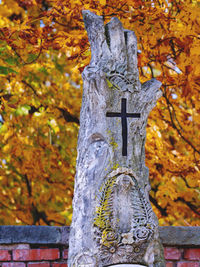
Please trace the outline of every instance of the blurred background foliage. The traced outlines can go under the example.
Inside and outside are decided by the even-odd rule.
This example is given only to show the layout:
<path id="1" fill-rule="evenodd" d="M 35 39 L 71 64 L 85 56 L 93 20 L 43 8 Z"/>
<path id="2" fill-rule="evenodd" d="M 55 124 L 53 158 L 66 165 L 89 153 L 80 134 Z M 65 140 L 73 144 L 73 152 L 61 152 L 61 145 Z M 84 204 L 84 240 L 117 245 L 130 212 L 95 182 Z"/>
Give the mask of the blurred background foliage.
<path id="1" fill-rule="evenodd" d="M 75 173 L 76 149 L 82 90 L 81 72 L 90 60 L 90 49 L 81 13 L 82 9 L 88 9 L 104 17 L 105 23 L 115 16 L 121 20 L 125 28 L 135 31 L 138 41 L 138 63 L 141 83 L 154 77 L 162 82 L 163 97 L 159 101 L 156 108 L 152 111 L 148 121 L 146 151 L 146 163 L 150 170 L 150 178 L 152 189 L 150 197 L 154 210 L 158 216 L 160 225 L 177 225 L 194 226 L 200 223 L 200 188 L 200 96 L 200 1 L 188 0 L 59 0 L 0 0 L 0 184 L 1 188 L 0 201 L 0 224 L 55 225 L 70 225 L 72 213 L 73 184 Z"/>

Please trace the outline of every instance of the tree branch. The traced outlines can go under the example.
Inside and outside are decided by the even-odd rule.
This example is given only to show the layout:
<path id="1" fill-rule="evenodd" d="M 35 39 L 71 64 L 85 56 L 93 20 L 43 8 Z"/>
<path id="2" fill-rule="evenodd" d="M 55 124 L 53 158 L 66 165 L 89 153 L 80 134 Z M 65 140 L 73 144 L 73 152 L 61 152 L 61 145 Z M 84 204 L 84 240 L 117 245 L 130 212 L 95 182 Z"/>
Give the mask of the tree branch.
<path id="1" fill-rule="evenodd" d="M 182 134 L 180 130 L 176 125 L 174 121 L 172 113 L 170 109 L 170 102 L 168 98 L 167 97 L 165 92 L 163 92 L 163 96 L 165 97 L 167 103 L 167 107 L 169 112 L 172 125 L 172 126 L 177 132 L 180 136 L 189 146 L 193 148 L 193 150 L 199 154 L 200 154 L 200 150 L 197 149 L 186 137 Z"/>
<path id="2" fill-rule="evenodd" d="M 78 118 L 71 114 L 65 109 L 57 107 L 58 110 L 60 110 L 66 122 L 74 122 L 78 124 L 80 124 L 80 123 Z"/>
<path id="3" fill-rule="evenodd" d="M 200 212 L 198 211 L 196 206 L 190 202 L 185 200 L 184 198 L 180 197 L 179 197 L 175 200 L 173 201 L 178 202 L 179 201 L 187 205 L 193 212 L 199 216 L 200 216 Z"/>
<path id="4" fill-rule="evenodd" d="M 25 65 L 31 64 L 37 61 L 40 56 L 42 52 L 43 47 L 42 46 L 42 40 L 41 38 L 40 50 L 36 58 L 29 62 L 24 62 L 24 66 Z"/>
<path id="5" fill-rule="evenodd" d="M 167 211 L 166 213 L 166 208 L 162 208 L 158 203 L 157 200 L 150 195 L 149 194 L 149 198 L 152 204 L 160 211 L 161 215 L 165 217 L 168 216 Z"/>
<path id="6" fill-rule="evenodd" d="M 199 187 L 198 186 L 194 187 L 193 187 L 189 185 L 187 180 L 183 174 L 186 175 L 190 172 L 194 171 L 193 170 L 192 167 L 188 167 L 190 168 L 184 170 L 178 171 L 171 171 L 170 169 L 166 169 L 166 171 L 167 171 L 174 174 L 178 175 L 178 177 L 180 177 L 185 183 L 187 187 L 191 189 L 195 189 Z"/>
<path id="7" fill-rule="evenodd" d="M 23 85 L 24 84 L 32 90 L 37 97 L 39 97 L 39 96 L 34 88 L 28 83 L 24 80 L 22 80 Z"/>

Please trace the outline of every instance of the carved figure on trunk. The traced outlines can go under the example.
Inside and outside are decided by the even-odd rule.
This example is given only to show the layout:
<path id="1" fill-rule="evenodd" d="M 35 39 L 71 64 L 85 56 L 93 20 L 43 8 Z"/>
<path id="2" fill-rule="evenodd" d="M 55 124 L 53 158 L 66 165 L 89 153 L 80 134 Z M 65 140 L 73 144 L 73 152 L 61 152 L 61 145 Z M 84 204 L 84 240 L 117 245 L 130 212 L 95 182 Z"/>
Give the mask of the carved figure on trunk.
<path id="1" fill-rule="evenodd" d="M 80 118 L 80 125 L 78 145 L 77 167 L 73 205 L 73 218 L 71 227 L 69 245 L 69 267 L 87 266 L 102 267 L 117 264 L 139 264 L 152 267 L 164 267 L 163 251 L 158 236 L 158 223 L 150 204 L 148 195 L 150 190 L 148 169 L 145 165 L 145 148 L 146 126 L 149 113 L 155 105 L 157 100 L 161 95 L 160 87 L 161 83 L 155 79 L 142 84 L 140 83 L 137 65 L 137 42 L 135 34 L 131 31 L 123 29 L 121 22 L 116 18 L 112 18 L 110 22 L 104 25 L 103 18 L 88 11 L 83 11 L 84 20 L 91 48 L 92 55 L 90 64 L 85 68 L 82 76 L 84 82 L 82 108 Z"/>

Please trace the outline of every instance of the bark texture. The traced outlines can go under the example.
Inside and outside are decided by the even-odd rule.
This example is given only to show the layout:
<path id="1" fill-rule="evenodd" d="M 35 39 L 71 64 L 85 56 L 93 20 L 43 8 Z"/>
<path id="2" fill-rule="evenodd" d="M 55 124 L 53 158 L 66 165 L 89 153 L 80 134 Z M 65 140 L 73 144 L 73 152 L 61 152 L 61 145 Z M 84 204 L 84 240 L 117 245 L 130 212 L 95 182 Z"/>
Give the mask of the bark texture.
<path id="1" fill-rule="evenodd" d="M 140 85 L 137 63 L 137 40 L 134 32 L 123 29 L 121 22 L 116 18 L 112 18 L 108 24 L 104 25 L 103 18 L 88 11 L 83 11 L 84 20 L 91 48 L 92 56 L 90 65 L 86 67 L 83 73 L 84 88 L 80 121 L 80 127 L 78 145 L 77 167 L 73 205 L 73 215 L 69 243 L 69 266 L 101 267 L 117 264 L 136 264 L 146 266 L 159 266 L 164 267 L 163 250 L 159 240 L 157 219 L 152 210 L 149 200 L 149 190 L 150 190 L 148 169 L 145 165 L 145 148 L 146 126 L 149 113 L 156 104 L 156 102 L 161 95 L 160 87 L 161 83 L 155 79 Z"/>

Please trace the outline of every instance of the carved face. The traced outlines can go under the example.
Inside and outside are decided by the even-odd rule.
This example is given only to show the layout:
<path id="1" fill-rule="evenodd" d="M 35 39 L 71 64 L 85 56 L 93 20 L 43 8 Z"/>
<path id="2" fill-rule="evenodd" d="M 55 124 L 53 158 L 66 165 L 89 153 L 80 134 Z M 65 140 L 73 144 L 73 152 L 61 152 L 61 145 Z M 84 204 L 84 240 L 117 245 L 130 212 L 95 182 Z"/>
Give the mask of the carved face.
<path id="1" fill-rule="evenodd" d="M 126 263 L 133 262 L 138 262 L 139 258 L 142 258 L 148 245 L 154 231 L 154 225 L 152 221 L 152 211 L 147 202 L 143 188 L 140 188 L 134 174 L 129 170 L 121 168 L 113 171 L 101 188 L 101 200 L 98 212 L 97 220 L 103 220 L 103 227 L 99 227 L 98 223 L 96 225 L 101 233 L 101 239 L 99 243 L 102 254 L 101 260 L 106 264 L 102 266 L 107 266 L 111 263 L 122 262 Z M 119 233 L 117 238 L 115 233 Z M 101 217 L 98 217 L 100 213 Z"/>
<path id="2" fill-rule="evenodd" d="M 123 188 L 123 190 L 127 191 L 133 184 L 133 182 L 130 176 L 128 175 L 123 174 L 119 176 L 117 180 L 118 180 L 118 184 Z"/>

